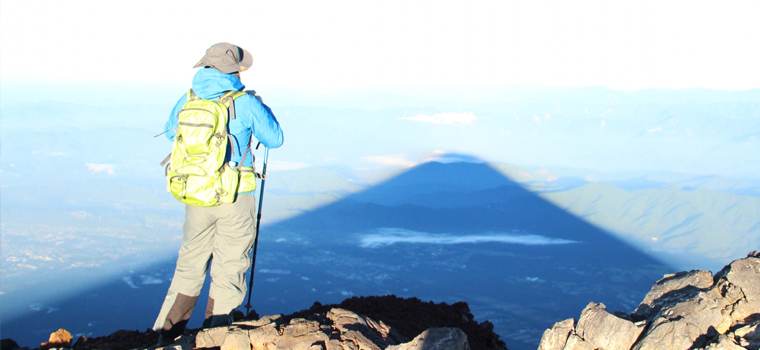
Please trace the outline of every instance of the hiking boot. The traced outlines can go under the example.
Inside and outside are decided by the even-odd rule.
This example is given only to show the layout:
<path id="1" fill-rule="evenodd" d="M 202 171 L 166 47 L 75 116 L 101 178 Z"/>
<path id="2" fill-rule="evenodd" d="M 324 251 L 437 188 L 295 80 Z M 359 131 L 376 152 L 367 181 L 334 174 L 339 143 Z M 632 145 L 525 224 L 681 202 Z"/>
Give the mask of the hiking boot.
<path id="1" fill-rule="evenodd" d="M 202 327 L 203 329 L 214 328 L 218 327 L 231 326 L 233 321 L 233 316 L 232 311 L 230 314 L 224 315 L 214 315 L 204 320 Z"/>
<path id="2" fill-rule="evenodd" d="M 172 344 L 175 343 L 177 336 L 173 336 L 169 334 L 167 333 L 169 332 L 160 331 L 159 334 L 159 339 L 157 344 L 156 345 L 157 348 L 162 348 Z"/>

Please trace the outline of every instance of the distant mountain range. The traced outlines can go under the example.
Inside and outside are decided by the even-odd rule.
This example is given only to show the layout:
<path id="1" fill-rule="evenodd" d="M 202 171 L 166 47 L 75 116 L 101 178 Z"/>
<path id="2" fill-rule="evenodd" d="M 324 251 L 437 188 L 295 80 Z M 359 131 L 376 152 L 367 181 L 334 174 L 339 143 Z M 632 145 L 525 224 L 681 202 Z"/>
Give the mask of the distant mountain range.
<path id="1" fill-rule="evenodd" d="M 590 182 L 571 175 L 584 174 L 582 170 L 545 169 L 533 170 L 505 164 L 482 164 L 464 163 L 444 164 L 432 162 L 420 167 L 413 172 L 401 174 L 388 184 L 382 183 L 365 191 L 357 191 L 358 186 L 346 180 L 336 173 L 323 177 L 331 180 L 331 191 L 322 192 L 321 198 L 314 192 L 299 195 L 276 192 L 277 184 L 273 181 L 273 194 L 265 199 L 269 204 L 274 202 L 277 207 L 295 209 L 295 202 L 313 204 L 297 209 L 304 213 L 342 198 L 347 193 L 358 192 L 349 199 L 363 205 L 381 205 L 386 208 L 408 205 L 434 209 L 457 208 L 468 210 L 511 202 L 519 203 L 521 199 L 536 194 L 571 214 L 603 229 L 653 255 L 681 268 L 694 267 L 713 269 L 741 255 L 746 246 L 760 246 L 760 188 L 749 183 L 729 179 L 696 177 L 669 184 L 645 179 L 633 179 L 626 181 Z M 308 183 L 310 176 L 330 172 L 324 169 L 308 168 L 274 174 L 272 180 L 282 174 L 292 182 Z M 267 213 L 270 220 L 280 218 L 273 209 Z M 495 169 L 483 177 L 477 169 Z M 421 216 L 415 216 L 415 221 L 422 221 Z"/>

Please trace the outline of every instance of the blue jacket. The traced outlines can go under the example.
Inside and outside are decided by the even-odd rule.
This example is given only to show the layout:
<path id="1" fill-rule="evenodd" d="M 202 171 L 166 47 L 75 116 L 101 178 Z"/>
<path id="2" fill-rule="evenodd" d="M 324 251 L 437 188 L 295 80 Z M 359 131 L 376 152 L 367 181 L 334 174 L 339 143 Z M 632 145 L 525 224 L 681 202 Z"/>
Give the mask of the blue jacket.
<path id="1" fill-rule="evenodd" d="M 240 162 L 243 154 L 251 140 L 251 134 L 267 148 L 276 148 L 281 146 L 283 142 L 283 134 L 278 122 L 269 108 L 252 95 L 246 94 L 234 100 L 236 119 L 228 121 L 228 131 L 233 140 L 231 146 L 234 150 L 234 156 L 228 151 L 228 161 Z M 228 91 L 242 91 L 245 87 L 235 75 L 222 73 L 213 68 L 202 68 L 195 75 L 192 84 L 192 89 L 197 96 L 203 99 L 210 99 L 215 100 Z M 168 121 L 165 126 L 165 130 L 170 130 L 165 134 L 169 140 L 173 141 L 178 124 L 178 114 L 188 98 L 185 93 L 174 106 Z M 244 166 L 252 166 L 253 156 L 251 151 L 246 157 Z M 252 144 L 250 148 L 255 148 L 256 144 Z"/>

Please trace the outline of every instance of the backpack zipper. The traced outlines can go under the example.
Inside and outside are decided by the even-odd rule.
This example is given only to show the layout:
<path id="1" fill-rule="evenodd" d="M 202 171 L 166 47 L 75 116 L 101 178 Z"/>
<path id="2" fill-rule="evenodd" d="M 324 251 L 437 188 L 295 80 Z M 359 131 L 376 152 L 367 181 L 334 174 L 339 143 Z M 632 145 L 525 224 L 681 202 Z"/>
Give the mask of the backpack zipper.
<path id="1" fill-rule="evenodd" d="M 211 112 L 209 110 L 201 108 L 184 108 L 186 109 L 181 109 L 179 113 L 183 113 L 181 112 L 186 111 L 193 110 L 206 112 L 207 114 L 211 114 Z"/>
<path id="2" fill-rule="evenodd" d="M 214 127 L 212 124 L 200 123 L 183 122 L 179 122 L 178 124 L 184 126 L 202 127 L 211 128 L 213 129 Z"/>

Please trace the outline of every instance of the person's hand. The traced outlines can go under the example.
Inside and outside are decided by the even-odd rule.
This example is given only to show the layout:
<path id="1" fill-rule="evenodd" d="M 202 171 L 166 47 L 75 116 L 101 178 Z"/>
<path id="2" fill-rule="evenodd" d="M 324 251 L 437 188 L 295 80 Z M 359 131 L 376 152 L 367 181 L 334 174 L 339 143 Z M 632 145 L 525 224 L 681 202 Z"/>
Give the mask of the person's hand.
<path id="1" fill-rule="evenodd" d="M 259 102 L 263 103 L 263 100 L 260 95 L 257 94 L 255 90 L 246 90 L 245 92 L 251 95 L 252 95 L 259 100 Z"/>

